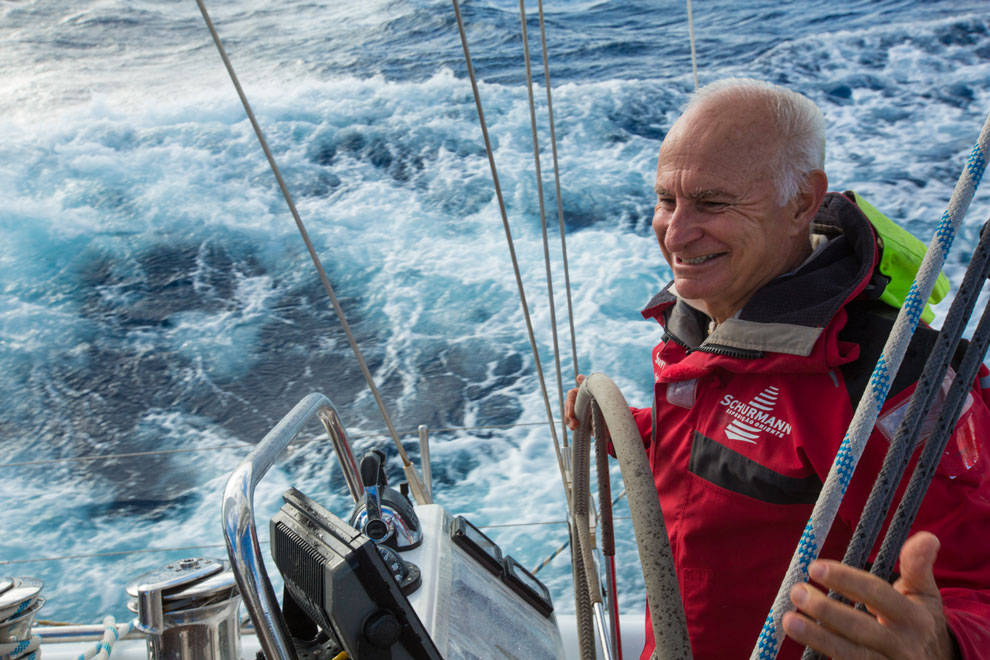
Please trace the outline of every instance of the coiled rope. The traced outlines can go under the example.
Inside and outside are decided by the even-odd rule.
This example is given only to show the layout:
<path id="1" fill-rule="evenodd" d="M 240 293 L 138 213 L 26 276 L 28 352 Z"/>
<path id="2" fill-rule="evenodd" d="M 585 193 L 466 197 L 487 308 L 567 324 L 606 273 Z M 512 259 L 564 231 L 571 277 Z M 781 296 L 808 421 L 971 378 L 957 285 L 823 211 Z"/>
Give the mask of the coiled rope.
<path id="1" fill-rule="evenodd" d="M 40 657 L 40 653 L 39 649 L 42 642 L 41 636 L 37 634 L 33 634 L 28 639 L 18 639 L 14 636 L 8 641 L 0 642 L 0 660 L 35 660 Z"/>
<path id="2" fill-rule="evenodd" d="M 808 579 L 808 566 L 817 556 L 838 511 L 839 506 L 870 435 L 924 308 L 956 234 L 986 168 L 987 154 L 990 150 L 990 116 L 988 116 L 954 190 L 947 209 L 938 223 L 924 258 L 861 399 L 821 491 L 751 655 L 751 660 L 771 660 L 776 657 L 784 634 L 781 620 L 784 613 L 794 609 L 788 594 L 793 586 Z"/>

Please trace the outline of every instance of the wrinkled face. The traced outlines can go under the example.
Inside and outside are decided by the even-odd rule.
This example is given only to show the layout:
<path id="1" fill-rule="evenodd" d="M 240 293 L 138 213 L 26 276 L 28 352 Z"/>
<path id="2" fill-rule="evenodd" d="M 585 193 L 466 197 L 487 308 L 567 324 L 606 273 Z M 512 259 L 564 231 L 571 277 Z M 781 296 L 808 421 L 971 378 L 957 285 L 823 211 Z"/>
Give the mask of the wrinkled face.
<path id="1" fill-rule="evenodd" d="M 780 207 L 767 163 L 776 149 L 771 130 L 757 113 L 737 109 L 733 112 L 696 111 L 685 115 L 672 128 L 660 150 L 656 182 L 657 202 L 652 223 L 662 252 L 672 270 L 678 296 L 693 301 L 719 323 L 732 316 L 761 286 L 797 265 L 808 251 L 807 222 L 795 221 L 796 210 L 794 201 Z"/>

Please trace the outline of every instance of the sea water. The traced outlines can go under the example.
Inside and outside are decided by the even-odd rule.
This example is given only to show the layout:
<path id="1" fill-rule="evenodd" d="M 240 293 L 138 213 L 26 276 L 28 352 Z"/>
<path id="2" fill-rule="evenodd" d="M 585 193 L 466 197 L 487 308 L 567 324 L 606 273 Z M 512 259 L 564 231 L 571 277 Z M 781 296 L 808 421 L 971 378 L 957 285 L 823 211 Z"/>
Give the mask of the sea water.
<path id="1" fill-rule="evenodd" d="M 0 574 L 39 576 L 46 581 L 45 619 L 95 623 L 106 613 L 127 617 L 123 585 L 137 574 L 183 556 L 224 556 L 219 513 L 225 478 L 256 442 L 306 393 L 323 391 L 338 408 L 359 452 L 375 446 L 390 452 L 389 477 L 403 478 L 385 427 L 194 2 L 24 0 L 0 4 L 0 489 Z M 439 1 L 233 1 L 211 2 L 212 14 L 404 445 L 417 461 L 416 427 L 430 425 L 435 500 L 471 519 L 531 570 L 566 542 L 565 499 L 451 3 Z M 572 359 L 536 2 L 527 6 L 563 387 L 592 370 L 609 373 L 633 404 L 649 406 L 652 378 L 648 355 L 660 332 L 637 312 L 669 276 L 650 229 L 656 149 L 693 85 L 686 9 L 680 2 L 554 2 L 544 3 L 577 358 Z M 990 108 L 990 15 L 985 1 L 722 2 L 694 4 L 699 79 L 750 75 L 787 85 L 819 103 L 829 126 L 827 166 L 833 191 L 854 189 L 927 242 Z M 463 2 L 465 24 L 554 416 L 559 408 L 518 4 L 504 0 Z M 350 505 L 336 462 L 316 424 L 261 485 L 256 496 L 261 538 L 285 488 L 293 484 L 345 517 Z M 641 610 L 644 599 L 630 524 L 618 521 L 620 600 L 624 611 Z M 945 269 L 957 285 L 990 201 L 980 192 Z M 540 572 L 562 611 L 573 609 L 567 550 Z"/>

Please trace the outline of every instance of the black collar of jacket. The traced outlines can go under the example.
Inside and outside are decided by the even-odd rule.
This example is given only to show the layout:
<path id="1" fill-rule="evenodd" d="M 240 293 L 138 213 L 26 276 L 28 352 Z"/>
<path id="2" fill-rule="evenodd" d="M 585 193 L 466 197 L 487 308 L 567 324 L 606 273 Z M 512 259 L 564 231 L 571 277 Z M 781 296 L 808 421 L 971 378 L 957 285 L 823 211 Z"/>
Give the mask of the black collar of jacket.
<path id="1" fill-rule="evenodd" d="M 841 307 L 861 292 L 870 280 L 878 257 L 875 233 L 869 221 L 852 201 L 840 193 L 828 193 L 812 224 L 812 232 L 823 236 L 829 241 L 813 259 L 794 272 L 778 277 L 757 291 L 735 317 L 727 320 L 706 336 L 710 318 L 674 295 L 669 284 L 652 299 L 642 313 L 645 318 L 656 318 L 675 339 L 689 348 L 723 347 L 761 352 L 770 351 L 805 356 L 809 355 L 820 334 Z"/>

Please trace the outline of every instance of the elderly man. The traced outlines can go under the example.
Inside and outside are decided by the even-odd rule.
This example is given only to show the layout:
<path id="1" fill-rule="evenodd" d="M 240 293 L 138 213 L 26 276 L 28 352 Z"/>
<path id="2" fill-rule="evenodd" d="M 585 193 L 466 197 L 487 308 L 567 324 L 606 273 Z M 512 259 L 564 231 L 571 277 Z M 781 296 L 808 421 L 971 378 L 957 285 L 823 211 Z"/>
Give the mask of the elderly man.
<path id="1" fill-rule="evenodd" d="M 877 299 L 887 282 L 877 276 L 881 246 L 872 226 L 851 195 L 828 193 L 824 170 L 824 119 L 812 101 L 785 89 L 756 81 L 730 80 L 708 86 L 695 95 L 662 143 L 658 160 L 653 227 L 674 279 L 642 312 L 660 323 L 665 333 L 652 353 L 656 383 L 653 409 L 633 410 L 644 436 L 671 542 L 695 658 L 743 658 L 750 652 L 897 311 Z M 784 617 L 786 640 L 779 657 L 797 658 L 806 644 L 836 658 L 990 658 L 990 457 L 983 439 L 990 424 L 986 393 L 974 388 L 901 557 L 894 585 L 826 558 L 809 567 L 815 584 L 797 585 L 790 595 L 799 611 Z M 914 339 L 820 556 L 840 559 L 935 334 L 924 328 Z M 820 588 L 833 589 L 867 605 L 873 616 L 826 597 Z M 654 643 L 647 616 L 647 646 L 641 657 L 649 658 Z M 565 413 L 573 429 L 573 389 Z"/>

